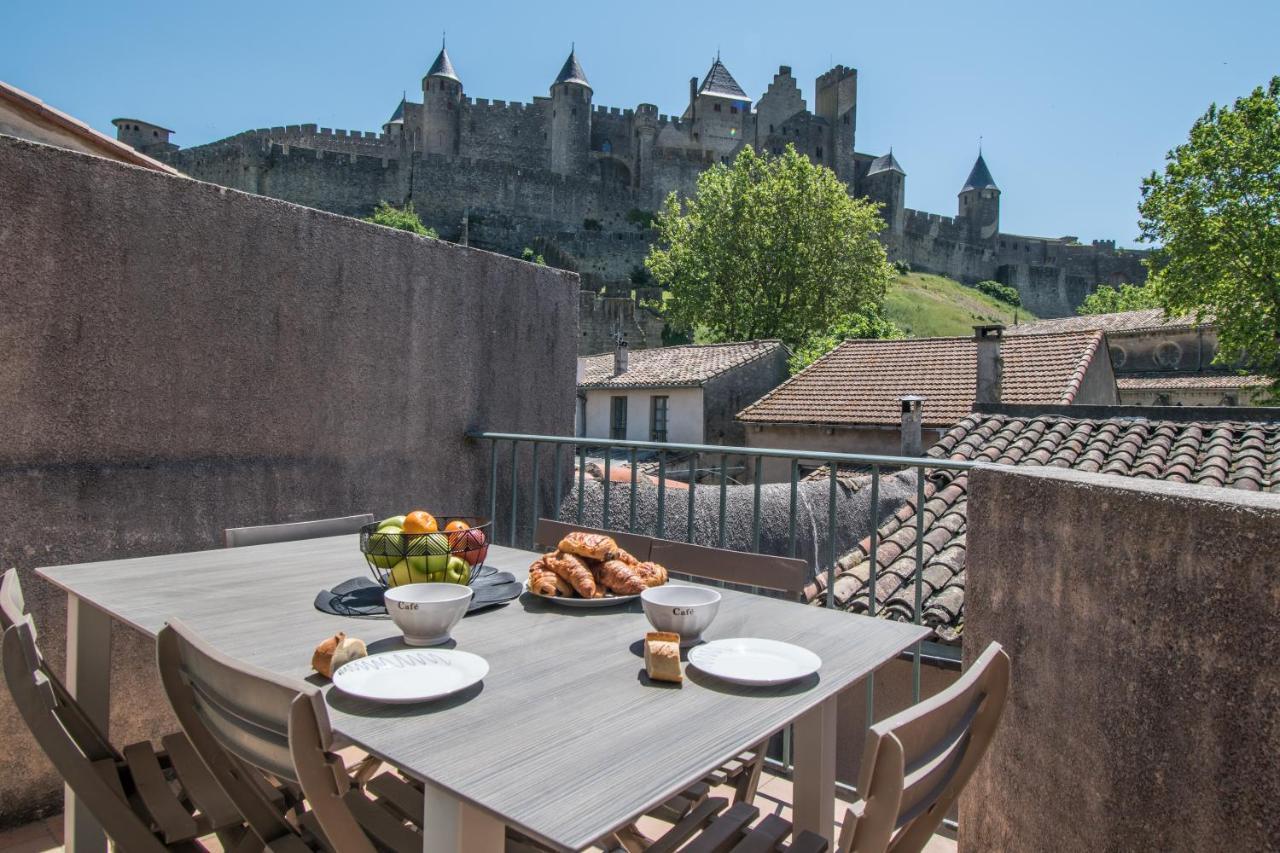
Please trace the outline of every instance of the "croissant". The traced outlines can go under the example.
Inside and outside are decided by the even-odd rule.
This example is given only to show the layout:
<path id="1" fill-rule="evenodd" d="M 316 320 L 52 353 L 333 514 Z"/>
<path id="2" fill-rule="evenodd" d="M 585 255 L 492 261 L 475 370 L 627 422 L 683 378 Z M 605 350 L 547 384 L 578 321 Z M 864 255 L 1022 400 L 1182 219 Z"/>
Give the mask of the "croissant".
<path id="1" fill-rule="evenodd" d="M 617 544 L 611 537 L 600 534 L 595 534 L 578 531 L 573 531 L 566 535 L 560 542 L 558 547 L 561 552 L 591 559 L 602 560 L 617 550 Z"/>
<path id="2" fill-rule="evenodd" d="M 617 547 L 611 554 L 607 555 L 606 559 L 620 561 L 634 568 L 640 564 L 639 560 L 621 547 Z"/>
<path id="3" fill-rule="evenodd" d="M 633 568 L 619 560 L 608 560 L 603 563 L 600 572 L 601 581 L 609 590 L 619 595 L 633 595 L 638 594 L 648 587 L 645 579 L 635 572 Z"/>
<path id="4" fill-rule="evenodd" d="M 534 594 L 545 596 L 555 596 L 560 594 L 558 590 L 559 583 L 564 583 L 554 572 L 547 567 L 547 559 L 548 555 L 544 555 L 531 565 L 529 571 L 529 587 Z"/>
<path id="5" fill-rule="evenodd" d="M 568 583 L 581 598 L 596 598 L 597 586 L 591 571 L 580 557 L 574 554 L 558 551 L 547 555 L 544 559 L 547 567 L 563 580 Z"/>
<path id="6" fill-rule="evenodd" d="M 668 574 L 666 569 L 659 564 L 652 562 L 642 562 L 632 567 L 634 572 L 644 580 L 648 587 L 654 587 L 664 585 L 668 580 Z"/>

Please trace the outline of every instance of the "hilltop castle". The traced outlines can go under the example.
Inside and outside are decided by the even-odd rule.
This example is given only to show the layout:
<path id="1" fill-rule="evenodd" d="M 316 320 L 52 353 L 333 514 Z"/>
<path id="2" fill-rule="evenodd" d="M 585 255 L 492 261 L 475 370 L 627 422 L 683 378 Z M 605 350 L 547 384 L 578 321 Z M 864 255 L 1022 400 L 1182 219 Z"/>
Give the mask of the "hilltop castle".
<path id="1" fill-rule="evenodd" d="M 1142 281 L 1141 253 L 1116 249 L 1112 240 L 1082 246 L 1072 237 L 1027 237 L 1000 232 L 1000 191 L 980 153 L 960 193 L 955 217 L 926 213 L 904 207 L 906 173 L 892 153 L 876 156 L 856 152 L 857 71 L 839 64 L 817 78 L 811 110 L 788 66 L 782 66 L 758 101 L 746 94 L 717 55 L 704 77 L 689 80 L 688 104 L 680 116 L 667 116 L 647 102 L 628 110 L 597 105 L 585 71 L 572 50 L 545 96 L 526 104 L 469 97 L 448 53 L 443 47 L 422 79 L 422 103 L 401 99 L 379 133 L 328 129 L 306 124 L 252 130 L 206 145 L 176 150 L 165 128 L 132 119 L 117 120 L 120 138 L 200 179 L 349 215 L 366 216 L 379 201 L 412 202 L 424 221 L 445 237 L 510 253 L 534 246 L 556 264 L 577 269 L 591 286 L 614 284 L 630 292 L 629 276 L 643 259 L 652 236 L 647 219 L 670 191 L 692 192 L 699 174 L 713 164 L 730 161 L 744 145 L 779 154 L 787 144 L 833 170 L 853 194 L 879 200 L 886 225 L 882 238 L 892 259 L 969 282 L 993 278 L 1017 287 L 1027 308 L 1043 316 L 1067 315 L 1101 282 Z"/>

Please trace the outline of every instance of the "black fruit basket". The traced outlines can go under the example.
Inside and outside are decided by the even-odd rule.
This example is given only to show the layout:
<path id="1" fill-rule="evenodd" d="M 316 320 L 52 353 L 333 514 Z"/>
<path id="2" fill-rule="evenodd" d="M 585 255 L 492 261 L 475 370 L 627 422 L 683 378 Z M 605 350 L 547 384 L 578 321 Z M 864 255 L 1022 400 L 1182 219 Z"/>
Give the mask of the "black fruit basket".
<path id="1" fill-rule="evenodd" d="M 488 551 L 492 523 L 488 518 L 472 516 L 436 516 L 439 531 L 431 533 L 379 533 L 377 522 L 365 525 L 360 529 L 360 548 L 375 579 L 385 588 L 409 583 L 439 581 L 469 584 L 479 575 Z M 462 580 L 462 569 L 453 562 L 456 572 L 450 570 L 451 558 L 457 557 L 467 564 L 466 578 Z M 448 524 L 460 520 L 468 525 L 467 530 L 449 531 L 445 529 Z"/>

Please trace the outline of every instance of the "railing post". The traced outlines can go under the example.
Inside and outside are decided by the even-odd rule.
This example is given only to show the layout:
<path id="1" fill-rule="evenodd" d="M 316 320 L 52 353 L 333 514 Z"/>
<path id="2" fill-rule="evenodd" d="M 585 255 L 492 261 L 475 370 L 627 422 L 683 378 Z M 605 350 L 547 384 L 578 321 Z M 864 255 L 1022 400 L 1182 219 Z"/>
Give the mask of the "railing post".
<path id="1" fill-rule="evenodd" d="M 531 525 L 530 532 L 531 538 L 536 528 L 540 512 L 539 465 L 539 442 L 535 441 L 532 443 L 531 484 L 532 491 L 531 512 Z M 529 545 L 532 546 L 532 540 Z"/>
<path id="2" fill-rule="evenodd" d="M 922 621 L 922 587 L 925 501 L 925 470 L 923 466 L 917 466 L 915 561 L 914 624 L 920 625 Z M 922 641 L 916 641 L 913 654 L 913 704 L 920 703 L 921 685 L 921 667 Z"/>
<path id="3" fill-rule="evenodd" d="M 658 486 L 657 505 L 656 538 L 664 538 L 665 532 L 665 504 L 666 478 L 665 451 L 660 450 L 658 454 Z"/>
<path id="4" fill-rule="evenodd" d="M 603 501 L 602 510 L 602 528 L 608 529 L 609 525 L 610 508 L 609 504 L 611 483 L 611 471 L 612 451 L 612 447 L 607 447 L 604 459 Z"/>
<path id="5" fill-rule="evenodd" d="M 510 547 L 516 547 L 517 527 L 518 527 L 517 518 L 518 482 L 517 469 L 518 460 L 517 453 L 519 441 L 512 441 L 510 470 L 511 474 L 511 493 L 510 520 L 511 528 L 509 538 Z"/>
<path id="6" fill-rule="evenodd" d="M 727 455 L 722 453 L 720 457 L 719 474 L 720 483 L 719 488 L 719 516 L 717 542 L 719 548 L 724 549 L 726 540 L 725 518 L 727 506 Z"/>
<path id="7" fill-rule="evenodd" d="M 760 547 L 761 526 L 760 522 L 761 510 L 761 477 L 763 457 L 755 457 L 755 464 L 753 493 L 752 550 L 758 554 Z"/>
<path id="8" fill-rule="evenodd" d="M 829 465 L 829 478 L 828 539 L 826 575 L 827 584 L 825 607 L 830 608 L 835 608 L 834 586 L 836 558 L 836 506 L 838 490 L 838 464 L 832 461 Z"/>
<path id="9" fill-rule="evenodd" d="M 558 521 L 560 517 L 560 507 L 562 500 L 562 453 L 563 447 L 559 442 L 554 445 L 554 500 L 555 504 L 553 508 L 552 515 L 553 519 Z"/>
<path id="10" fill-rule="evenodd" d="M 878 532 L 880 470 L 878 465 L 873 465 L 870 502 L 870 529 L 869 552 L 868 615 L 872 617 L 876 615 L 877 566 L 878 560 Z M 874 720 L 874 672 L 868 674 L 866 692 L 866 712 L 865 727 L 869 729 Z"/>
<path id="11" fill-rule="evenodd" d="M 798 489 L 799 459 L 794 456 L 790 461 L 790 491 L 788 537 L 789 557 L 795 557 L 797 548 L 796 533 L 796 524 Z"/>
<path id="12" fill-rule="evenodd" d="M 582 444 L 577 445 L 578 453 L 578 482 L 576 516 L 576 523 L 581 525 L 584 512 L 586 465 L 586 447 Z"/>
<path id="13" fill-rule="evenodd" d="M 694 543 L 695 529 L 695 497 L 697 461 L 698 455 L 695 451 L 689 464 L 688 477 L 689 481 L 688 498 L 686 542 Z"/>
<path id="14" fill-rule="evenodd" d="M 490 470 L 490 494 L 489 519 L 491 524 L 496 528 L 497 481 L 498 472 L 497 449 L 497 439 L 491 439 Z M 491 535 L 496 535 L 496 529 L 491 529 Z"/>
<path id="15" fill-rule="evenodd" d="M 628 532 L 634 532 L 637 515 L 636 501 L 637 483 L 637 471 L 636 466 L 637 452 L 635 448 L 631 448 L 629 459 L 630 465 L 630 506 L 628 526 Z"/>

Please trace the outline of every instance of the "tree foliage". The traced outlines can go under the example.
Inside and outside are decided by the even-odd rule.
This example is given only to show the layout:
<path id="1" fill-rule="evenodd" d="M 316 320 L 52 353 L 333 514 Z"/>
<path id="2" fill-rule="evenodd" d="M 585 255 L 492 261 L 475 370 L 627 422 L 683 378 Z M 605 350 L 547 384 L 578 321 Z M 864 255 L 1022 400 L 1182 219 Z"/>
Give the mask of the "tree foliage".
<path id="1" fill-rule="evenodd" d="M 371 216 L 366 217 L 364 221 L 409 232 L 423 236 L 434 238 L 438 237 L 437 233 L 433 228 L 425 227 L 416 213 L 412 202 L 408 202 L 403 208 L 398 208 L 383 200 L 375 209 Z"/>
<path id="2" fill-rule="evenodd" d="M 522 260 L 538 265 L 547 265 L 544 255 L 529 247 L 525 247 L 520 256 Z"/>
<path id="3" fill-rule="evenodd" d="M 829 329 L 812 335 L 802 343 L 793 349 L 789 362 L 789 368 L 794 375 L 831 350 L 844 340 L 876 338 L 902 338 L 906 336 L 898 326 L 879 313 L 851 315 L 841 318 Z"/>
<path id="4" fill-rule="evenodd" d="M 876 235 L 883 227 L 876 203 L 849 197 L 846 186 L 827 168 L 813 164 L 790 145 L 778 158 L 757 153 L 748 145 L 730 165 L 719 164 L 700 174 L 695 195 L 682 203 L 673 192 L 667 199 L 657 218 L 658 238 L 645 262 L 658 283 L 670 289 L 669 319 L 679 327 L 702 329 L 711 341 L 779 338 L 795 349 L 849 317 L 876 316 L 894 272 Z"/>
<path id="5" fill-rule="evenodd" d="M 1255 369 L 1277 378 L 1271 393 L 1280 397 L 1280 77 L 1274 77 L 1266 88 L 1259 87 L 1227 108 L 1213 105 L 1192 126 L 1188 141 L 1169 152 L 1163 174 L 1153 173 L 1143 181 L 1140 224 L 1142 239 L 1159 245 L 1149 262 L 1156 296 L 1169 314 L 1194 313 L 1198 320 L 1212 320 L 1218 329 L 1220 363 L 1231 363 L 1244 352 Z"/>
<path id="6" fill-rule="evenodd" d="M 982 280 L 975 285 L 976 290 L 1014 307 L 1019 307 L 1021 302 L 1019 293 L 1015 287 L 992 280 Z"/>
<path id="7" fill-rule="evenodd" d="M 1088 295 L 1077 309 L 1078 314 L 1084 315 L 1120 312 L 1163 307 L 1156 288 L 1124 283 L 1117 288 L 1110 285 L 1101 285 L 1092 293 Z"/>

